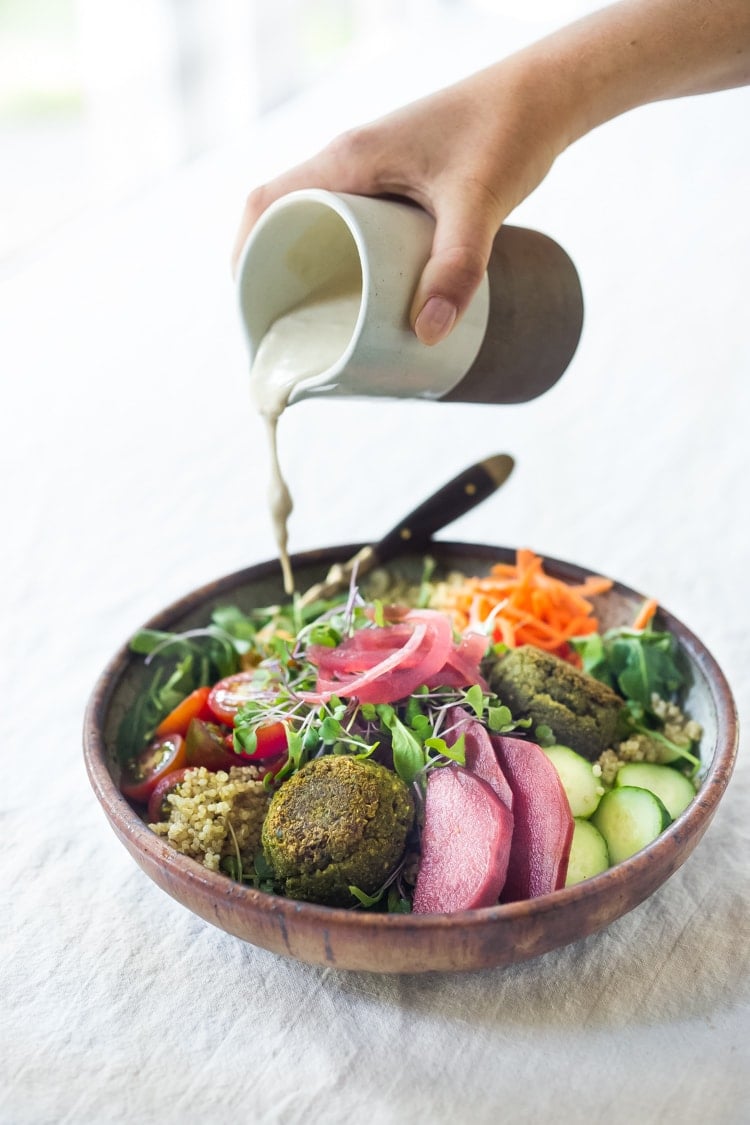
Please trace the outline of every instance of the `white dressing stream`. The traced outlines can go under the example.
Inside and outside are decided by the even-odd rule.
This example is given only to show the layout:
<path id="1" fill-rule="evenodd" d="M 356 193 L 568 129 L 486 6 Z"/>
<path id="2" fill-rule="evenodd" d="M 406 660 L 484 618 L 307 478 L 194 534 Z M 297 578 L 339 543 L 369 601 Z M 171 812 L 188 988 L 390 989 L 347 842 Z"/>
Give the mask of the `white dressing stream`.
<path id="1" fill-rule="evenodd" d="M 255 405 L 265 420 L 270 444 L 269 508 L 281 562 L 285 593 L 292 595 L 294 584 L 288 553 L 288 520 L 294 504 L 280 468 L 277 438 L 277 425 L 295 387 L 332 367 L 346 350 L 356 325 L 361 299 L 360 287 L 343 289 L 339 286 L 319 291 L 275 321 L 261 340 L 251 368 L 251 387 Z"/>

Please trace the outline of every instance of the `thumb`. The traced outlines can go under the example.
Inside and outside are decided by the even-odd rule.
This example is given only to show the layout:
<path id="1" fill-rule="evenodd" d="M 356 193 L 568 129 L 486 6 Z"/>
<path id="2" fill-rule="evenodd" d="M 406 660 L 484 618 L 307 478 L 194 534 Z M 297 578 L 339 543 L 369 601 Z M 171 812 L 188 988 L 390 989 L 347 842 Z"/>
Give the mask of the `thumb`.
<path id="1" fill-rule="evenodd" d="M 434 345 L 446 337 L 469 304 L 485 273 L 495 237 L 503 217 L 493 208 L 468 207 L 468 198 L 457 205 L 436 207 L 437 219 L 431 254 L 418 283 L 411 309 L 410 320 L 417 336 L 425 345 Z"/>

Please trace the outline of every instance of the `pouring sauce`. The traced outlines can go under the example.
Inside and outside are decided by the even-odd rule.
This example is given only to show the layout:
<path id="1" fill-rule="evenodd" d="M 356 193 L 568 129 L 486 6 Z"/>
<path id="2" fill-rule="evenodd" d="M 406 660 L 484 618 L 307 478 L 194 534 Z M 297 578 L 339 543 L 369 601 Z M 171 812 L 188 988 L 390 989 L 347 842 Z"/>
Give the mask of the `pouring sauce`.
<path id="1" fill-rule="evenodd" d="M 261 340 L 251 367 L 251 390 L 256 407 L 265 420 L 270 450 L 269 508 L 283 573 L 284 589 L 289 596 L 294 592 L 294 581 L 288 554 L 288 520 L 293 508 L 290 492 L 280 468 L 277 434 L 278 422 L 296 387 L 331 368 L 346 350 L 355 329 L 361 302 L 361 286 L 339 282 L 314 293 L 273 322 Z"/>

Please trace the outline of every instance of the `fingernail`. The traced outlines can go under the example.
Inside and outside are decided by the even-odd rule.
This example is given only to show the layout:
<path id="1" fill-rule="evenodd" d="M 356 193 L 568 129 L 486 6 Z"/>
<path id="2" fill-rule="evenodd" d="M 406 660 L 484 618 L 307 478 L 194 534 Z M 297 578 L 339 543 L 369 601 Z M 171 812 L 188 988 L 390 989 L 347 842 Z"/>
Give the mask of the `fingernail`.
<path id="1" fill-rule="evenodd" d="M 438 296 L 432 296 L 427 301 L 416 318 L 415 325 L 415 332 L 422 344 L 431 345 L 437 344 L 447 336 L 456 320 L 457 312 L 455 305 L 445 298 Z"/>

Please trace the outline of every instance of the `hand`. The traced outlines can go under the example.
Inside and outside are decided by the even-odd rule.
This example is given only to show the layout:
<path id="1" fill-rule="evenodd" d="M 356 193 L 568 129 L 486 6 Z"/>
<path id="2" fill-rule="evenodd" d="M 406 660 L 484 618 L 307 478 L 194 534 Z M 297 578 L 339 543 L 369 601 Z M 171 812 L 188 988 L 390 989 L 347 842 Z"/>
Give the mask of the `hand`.
<path id="1" fill-rule="evenodd" d="M 233 253 L 235 265 L 249 232 L 267 206 L 283 194 L 306 186 L 362 194 L 395 194 L 415 200 L 436 218 L 432 254 L 419 281 L 411 309 L 411 324 L 422 343 L 435 344 L 445 337 L 466 308 L 487 266 L 495 235 L 508 214 L 543 180 L 557 156 L 573 141 L 604 122 L 636 106 L 663 99 L 724 89 L 750 82 L 750 1 L 736 0 L 622 0 L 567 27 L 459 83 L 334 140 L 320 154 L 250 193 Z"/>
<path id="2" fill-rule="evenodd" d="M 437 219 L 432 254 L 417 287 L 411 310 L 411 323 L 424 344 L 434 344 L 446 336 L 469 303 L 485 271 L 495 235 L 507 215 L 545 176 L 559 149 L 553 118 L 538 102 L 540 92 L 526 83 L 523 71 L 510 60 L 370 124 L 341 135 L 316 156 L 250 193 L 235 244 L 234 265 L 253 225 L 272 201 L 289 192 L 306 186 L 367 195 L 395 194 L 413 199 Z"/>

